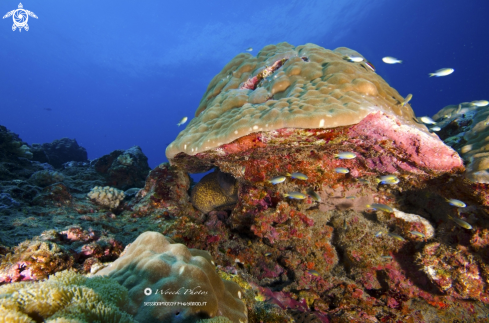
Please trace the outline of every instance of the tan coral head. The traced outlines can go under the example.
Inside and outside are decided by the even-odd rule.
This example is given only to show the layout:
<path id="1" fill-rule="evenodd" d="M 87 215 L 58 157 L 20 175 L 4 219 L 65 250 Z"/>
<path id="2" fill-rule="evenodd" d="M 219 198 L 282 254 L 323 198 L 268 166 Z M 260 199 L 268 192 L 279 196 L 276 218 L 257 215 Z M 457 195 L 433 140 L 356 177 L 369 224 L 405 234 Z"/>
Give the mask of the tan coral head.
<path id="1" fill-rule="evenodd" d="M 209 85 L 191 122 L 166 149 L 166 156 L 170 160 L 180 153 L 194 155 L 217 147 L 254 132 L 270 131 L 282 128 L 329 128 L 357 124 L 371 112 L 380 111 L 395 116 L 402 122 L 427 131 L 412 120 L 414 113 L 409 105 L 402 107 L 403 98 L 379 76 L 365 65 L 365 61 L 359 62 L 350 62 L 343 59 L 345 55 L 361 57 L 359 53 L 344 47 L 338 48 L 332 51 L 313 44 L 308 44 L 295 47 L 287 43 L 265 46 L 255 57 L 248 53 L 239 54 L 216 75 Z"/>

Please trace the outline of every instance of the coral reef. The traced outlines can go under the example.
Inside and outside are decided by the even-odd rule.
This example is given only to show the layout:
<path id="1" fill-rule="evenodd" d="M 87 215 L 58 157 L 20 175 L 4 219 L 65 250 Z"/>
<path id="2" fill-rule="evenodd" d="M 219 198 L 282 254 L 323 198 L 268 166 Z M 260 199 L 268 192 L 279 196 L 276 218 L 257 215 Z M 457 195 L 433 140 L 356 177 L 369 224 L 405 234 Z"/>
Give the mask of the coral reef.
<path id="1" fill-rule="evenodd" d="M 88 278 L 70 271 L 63 271 L 42 282 L 30 283 L 13 283 L 8 285 L 0 286 L 0 315 L 4 322 L 21 322 L 32 323 L 41 321 L 46 322 L 96 322 L 119 323 L 137 323 L 134 319 L 122 310 L 127 302 L 127 290 L 111 279 L 98 277 Z"/>
<path id="2" fill-rule="evenodd" d="M 365 63 L 346 60 L 344 55 L 363 56 L 344 47 L 331 51 L 311 44 L 295 47 L 285 43 L 265 47 L 256 57 L 240 53 L 213 79 L 189 125 L 167 149 L 169 161 L 148 172 L 146 159 L 138 147 L 113 152 L 91 163 L 66 162 L 57 170 L 65 180 L 46 186 L 29 179 L 35 172 L 54 172 L 52 166 L 11 154 L 0 165 L 0 222 L 0 278 L 6 282 L 38 279 L 65 268 L 109 276 L 129 289 L 127 309 L 141 322 L 156 316 L 170 321 L 331 322 L 483 322 L 489 317 L 489 183 L 485 183 L 485 127 L 478 133 L 487 112 L 468 103 L 446 108 L 434 117 L 442 129 L 434 134 L 416 119 L 409 105 L 402 107 L 403 98 Z M 127 189 L 118 207 L 96 204 L 86 198 L 89 189 L 106 185 Z M 144 306 L 144 301 L 200 301 L 210 299 L 205 306 Z M 197 285 L 210 294 L 171 294 L 172 288 Z M 187 174 L 215 169 L 198 183 L 194 184 Z M 18 136 L 11 134 L 9 141 L 19 142 Z M 144 288 L 151 288 L 150 295 L 144 295 Z M 110 265 L 104 263 L 120 258 Z"/>
<path id="3" fill-rule="evenodd" d="M 86 195 L 96 203 L 102 206 L 109 207 L 107 208 L 113 209 L 117 208 L 122 200 L 124 199 L 124 192 L 115 188 L 106 186 L 107 187 L 102 187 L 96 186 Z"/>
<path id="4" fill-rule="evenodd" d="M 218 316 L 224 316 L 235 322 L 247 322 L 247 313 L 245 305 L 241 300 L 242 292 L 237 284 L 229 281 L 222 281 L 215 271 L 211 256 L 206 251 L 188 249 L 183 245 L 173 243 L 158 232 L 145 232 L 136 239 L 128 248 L 121 257 L 108 267 L 101 270 L 95 275 L 107 275 L 129 289 L 130 302 L 126 309 L 140 322 L 149 322 L 157 320 L 168 322 L 192 322 L 200 318 L 210 318 Z M 197 304 L 189 306 L 181 305 L 159 307 L 155 309 L 144 305 L 144 302 L 170 302 L 185 303 L 189 302 Z"/>

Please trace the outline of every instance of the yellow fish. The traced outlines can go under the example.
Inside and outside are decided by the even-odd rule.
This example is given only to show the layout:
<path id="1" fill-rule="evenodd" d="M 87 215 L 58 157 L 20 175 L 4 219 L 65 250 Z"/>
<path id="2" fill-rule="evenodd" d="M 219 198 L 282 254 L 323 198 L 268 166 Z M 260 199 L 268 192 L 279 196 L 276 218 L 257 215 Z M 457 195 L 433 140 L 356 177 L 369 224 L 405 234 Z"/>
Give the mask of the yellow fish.
<path id="1" fill-rule="evenodd" d="M 318 272 L 315 270 L 308 270 L 307 272 L 308 274 L 313 276 L 318 277 L 320 276 L 319 272 Z"/>
<path id="2" fill-rule="evenodd" d="M 410 233 L 417 236 L 421 238 L 425 238 L 425 235 L 423 233 L 416 231 L 410 231 Z"/>
<path id="3" fill-rule="evenodd" d="M 308 179 L 308 176 L 304 174 L 297 172 L 295 172 L 291 174 L 287 173 L 286 175 L 295 179 L 306 180 Z"/>
<path id="4" fill-rule="evenodd" d="M 391 213 L 395 211 L 390 207 L 386 205 L 377 203 L 372 204 L 366 205 L 366 207 L 372 209 L 386 212 Z"/>
<path id="5" fill-rule="evenodd" d="M 450 205 L 455 206 L 461 208 L 467 207 L 465 206 L 467 205 L 463 202 L 459 200 L 455 199 L 447 199 L 447 203 L 448 201 Z"/>
<path id="6" fill-rule="evenodd" d="M 341 152 L 337 154 L 334 154 L 334 157 L 341 159 L 352 159 L 356 158 L 356 154 L 352 152 Z"/>
<path id="7" fill-rule="evenodd" d="M 452 220 L 458 225 L 466 229 L 471 230 L 472 228 L 472 226 L 467 222 L 458 218 L 455 218 L 449 215 L 448 217 Z"/>
<path id="8" fill-rule="evenodd" d="M 275 177 L 268 181 L 270 183 L 274 185 L 276 185 L 276 184 L 284 182 L 286 179 L 286 177 L 284 176 L 278 176 L 276 177 Z"/>
<path id="9" fill-rule="evenodd" d="M 399 241 L 405 241 L 405 239 L 401 236 L 394 233 L 388 233 L 388 236 L 392 237 Z"/>
<path id="10" fill-rule="evenodd" d="M 305 199 L 307 196 L 300 192 L 289 192 L 284 194 L 284 197 L 288 197 L 292 199 Z"/>
<path id="11" fill-rule="evenodd" d="M 473 101 L 472 100 L 471 105 L 475 106 L 482 107 L 489 105 L 489 101 L 485 100 L 476 100 L 478 101 Z"/>
<path id="12" fill-rule="evenodd" d="M 402 103 L 402 107 L 403 107 L 411 100 L 413 96 L 412 94 L 408 94 Z"/>
<path id="13" fill-rule="evenodd" d="M 187 117 L 183 117 L 177 125 L 178 126 L 182 125 L 189 119 Z"/>

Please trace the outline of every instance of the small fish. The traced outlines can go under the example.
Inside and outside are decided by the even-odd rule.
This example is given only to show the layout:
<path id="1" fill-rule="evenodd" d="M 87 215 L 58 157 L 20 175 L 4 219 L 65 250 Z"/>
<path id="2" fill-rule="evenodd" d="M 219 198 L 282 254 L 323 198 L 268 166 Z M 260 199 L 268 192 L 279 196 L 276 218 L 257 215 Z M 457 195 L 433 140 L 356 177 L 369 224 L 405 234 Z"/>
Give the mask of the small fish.
<path id="1" fill-rule="evenodd" d="M 273 254 L 270 252 L 268 252 L 264 254 L 266 257 L 269 257 Z"/>
<path id="2" fill-rule="evenodd" d="M 434 132 L 440 131 L 442 129 L 438 126 L 433 126 L 435 127 L 431 127 L 430 130 Z"/>
<path id="3" fill-rule="evenodd" d="M 379 237 L 384 233 L 382 231 L 378 231 L 377 233 L 376 231 L 375 237 Z"/>
<path id="4" fill-rule="evenodd" d="M 369 184 L 369 181 L 365 179 L 361 178 L 362 179 L 358 179 L 358 183 L 359 182 L 363 184 Z"/>
<path id="5" fill-rule="evenodd" d="M 246 51 L 250 52 L 254 49 L 252 47 L 248 47 L 250 48 L 246 49 Z"/>
<path id="6" fill-rule="evenodd" d="M 381 178 L 376 179 L 376 182 L 382 184 L 388 184 L 390 185 L 399 183 L 399 181 L 400 181 L 398 177 L 394 175 L 386 175 L 384 176 L 379 177 Z"/>
<path id="7" fill-rule="evenodd" d="M 383 62 L 388 63 L 386 64 L 391 64 L 402 63 L 402 60 L 399 60 L 393 57 L 386 57 L 382 58 Z"/>
<path id="8" fill-rule="evenodd" d="M 314 189 L 309 189 L 307 192 L 308 195 L 316 201 L 319 202 L 323 201 L 321 199 L 321 198 L 318 193 L 313 190 Z"/>
<path id="9" fill-rule="evenodd" d="M 470 103 L 474 106 L 483 107 L 489 105 L 489 101 L 485 100 L 476 100 L 478 101 L 473 101 Z"/>
<path id="10" fill-rule="evenodd" d="M 340 167 L 338 167 L 334 169 L 336 173 L 346 174 L 350 172 L 349 171 L 347 168 Z"/>
<path id="11" fill-rule="evenodd" d="M 467 222 L 461 219 L 457 218 L 455 218 L 449 215 L 448 217 L 458 225 L 466 229 L 471 230 L 472 228 L 472 226 Z"/>
<path id="12" fill-rule="evenodd" d="M 278 176 L 276 177 L 275 177 L 268 181 L 270 183 L 274 185 L 284 182 L 286 179 L 286 177 L 284 176 Z"/>
<path id="13" fill-rule="evenodd" d="M 453 206 L 460 207 L 458 208 L 462 208 L 466 207 L 466 204 L 463 202 L 459 200 L 455 199 L 446 199 L 449 204 Z"/>
<path id="14" fill-rule="evenodd" d="M 394 212 L 392 208 L 386 205 L 377 203 L 372 204 L 366 205 L 367 208 L 391 213 Z"/>
<path id="15" fill-rule="evenodd" d="M 389 260 L 392 259 L 392 256 L 391 256 L 385 255 L 387 256 L 381 256 L 381 258 L 385 260 Z"/>
<path id="16" fill-rule="evenodd" d="M 318 272 L 315 270 L 308 270 L 307 272 L 308 274 L 313 276 L 318 277 L 320 276 L 319 272 Z"/>
<path id="17" fill-rule="evenodd" d="M 334 154 L 334 157 L 341 159 L 352 159 L 356 158 L 356 154 L 352 152 L 341 152 L 337 154 Z"/>
<path id="18" fill-rule="evenodd" d="M 405 239 L 401 236 L 397 234 L 391 232 L 387 234 L 389 235 L 387 236 L 389 236 L 396 239 L 396 240 L 401 241 L 405 241 Z"/>
<path id="19" fill-rule="evenodd" d="M 397 178 L 393 178 L 391 179 L 387 179 L 383 181 L 379 182 L 382 184 L 392 185 L 397 184 L 401 181 Z"/>
<path id="20" fill-rule="evenodd" d="M 423 117 L 418 118 L 422 123 L 427 124 L 436 124 L 436 122 L 434 120 L 427 116 L 423 116 Z"/>
<path id="21" fill-rule="evenodd" d="M 286 175 L 295 179 L 306 180 L 308 180 L 308 176 L 304 174 L 297 172 L 295 172 L 291 174 L 287 173 Z"/>
<path id="22" fill-rule="evenodd" d="M 429 73 L 430 78 L 431 77 L 434 76 L 438 77 L 445 76 L 452 74 L 454 71 L 454 69 L 452 68 L 443 68 L 438 70 L 433 73 Z"/>
<path id="23" fill-rule="evenodd" d="M 378 182 L 383 181 L 397 179 L 397 176 L 392 174 L 388 174 L 390 175 L 386 175 L 380 176 L 377 180 Z"/>
<path id="24" fill-rule="evenodd" d="M 408 94 L 402 103 L 402 107 L 403 107 L 411 100 L 413 96 L 412 94 Z"/>
<path id="25" fill-rule="evenodd" d="M 183 117 L 177 125 L 178 126 L 182 125 L 189 119 L 187 117 Z"/>
<path id="26" fill-rule="evenodd" d="M 357 197 L 355 196 L 347 196 L 346 199 L 354 199 Z"/>
<path id="27" fill-rule="evenodd" d="M 255 295 L 255 300 L 259 302 L 264 302 L 266 299 L 265 295 L 264 295 L 261 293 L 257 293 L 256 297 Z"/>
<path id="28" fill-rule="evenodd" d="M 352 62 L 361 62 L 365 59 L 363 57 L 357 56 L 355 56 L 347 55 L 343 58 Z"/>
<path id="29" fill-rule="evenodd" d="M 284 194 L 284 197 L 288 197 L 292 199 L 305 199 L 307 196 L 300 192 L 289 192 Z"/>
<path id="30" fill-rule="evenodd" d="M 347 226 L 347 222 L 345 218 L 343 226 L 344 231 L 345 229 L 346 231 L 348 227 Z"/>
<path id="31" fill-rule="evenodd" d="M 421 238 L 425 238 L 425 235 L 423 233 L 416 231 L 409 231 L 410 233 Z"/>
<path id="32" fill-rule="evenodd" d="M 369 69 L 370 69 L 374 72 L 376 71 L 375 67 L 371 62 L 367 61 L 365 63 Z"/>

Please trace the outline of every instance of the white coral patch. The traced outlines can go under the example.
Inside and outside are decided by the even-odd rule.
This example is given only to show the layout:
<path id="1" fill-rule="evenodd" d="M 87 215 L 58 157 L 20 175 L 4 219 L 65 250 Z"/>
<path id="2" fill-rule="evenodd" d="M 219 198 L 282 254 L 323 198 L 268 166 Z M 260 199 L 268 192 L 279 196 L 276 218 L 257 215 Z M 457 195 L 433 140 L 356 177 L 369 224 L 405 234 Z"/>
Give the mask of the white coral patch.
<path id="1" fill-rule="evenodd" d="M 425 235 L 427 239 L 433 238 L 434 234 L 434 229 L 430 222 L 424 218 L 418 215 L 405 213 L 394 208 L 394 214 L 396 218 L 399 218 L 407 222 L 418 222 L 422 223 L 425 229 Z"/>

